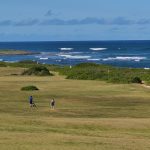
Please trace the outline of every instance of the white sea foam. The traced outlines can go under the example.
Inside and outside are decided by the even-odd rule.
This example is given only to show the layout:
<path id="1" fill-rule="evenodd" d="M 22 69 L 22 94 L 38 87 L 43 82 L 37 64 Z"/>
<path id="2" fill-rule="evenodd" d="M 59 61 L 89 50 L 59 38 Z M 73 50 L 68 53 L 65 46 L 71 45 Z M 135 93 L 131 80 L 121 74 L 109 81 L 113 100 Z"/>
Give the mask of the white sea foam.
<path id="1" fill-rule="evenodd" d="M 140 59 L 136 59 L 133 61 L 137 62 L 140 62 Z"/>
<path id="2" fill-rule="evenodd" d="M 35 56 L 35 58 L 40 58 L 42 56 L 38 55 L 40 56 Z"/>
<path id="3" fill-rule="evenodd" d="M 41 57 L 40 60 L 48 60 L 48 58 L 46 57 Z"/>
<path id="4" fill-rule="evenodd" d="M 88 59 L 86 60 L 93 61 L 99 61 L 101 59 Z"/>
<path id="5" fill-rule="evenodd" d="M 84 52 L 68 52 L 68 54 L 82 54 Z"/>
<path id="6" fill-rule="evenodd" d="M 64 57 L 67 56 L 65 57 L 77 55 L 79 54 L 80 55 L 84 53 L 82 52 L 62 52 L 55 54 L 58 56 L 62 56 Z"/>
<path id="7" fill-rule="evenodd" d="M 103 61 L 107 61 L 116 60 L 129 61 L 140 61 L 146 59 L 146 57 L 139 57 L 135 56 L 131 57 L 124 57 L 121 56 L 117 57 L 112 57 L 104 58 Z"/>
<path id="8" fill-rule="evenodd" d="M 56 60 L 56 62 L 61 62 L 61 60 Z"/>
<path id="9" fill-rule="evenodd" d="M 71 55 L 59 54 L 59 56 L 71 59 L 86 59 L 91 58 L 91 56 L 87 56 L 75 55 Z"/>
<path id="10" fill-rule="evenodd" d="M 73 48 L 58 48 L 63 51 L 68 51 L 73 50 Z"/>
<path id="11" fill-rule="evenodd" d="M 145 67 L 144 69 L 147 70 L 149 70 L 150 68 Z"/>
<path id="12" fill-rule="evenodd" d="M 90 48 L 90 50 L 99 51 L 106 50 L 108 48 Z"/>
<path id="13" fill-rule="evenodd" d="M 3 61 L 5 62 L 12 63 L 19 62 L 19 60 L 14 60 L 16 61 Z"/>

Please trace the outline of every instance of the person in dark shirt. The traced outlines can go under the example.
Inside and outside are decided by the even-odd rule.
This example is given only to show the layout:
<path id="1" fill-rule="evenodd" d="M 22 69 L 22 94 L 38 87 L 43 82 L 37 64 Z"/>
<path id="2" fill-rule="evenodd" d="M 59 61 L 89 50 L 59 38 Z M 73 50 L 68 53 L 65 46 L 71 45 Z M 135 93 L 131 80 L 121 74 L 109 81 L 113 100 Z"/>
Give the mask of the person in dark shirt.
<path id="1" fill-rule="evenodd" d="M 30 96 L 29 99 L 30 107 L 36 107 L 36 106 L 33 100 L 33 96 Z"/>
<path id="2" fill-rule="evenodd" d="M 33 105 L 33 97 L 31 95 L 29 98 L 30 107 L 34 106 Z"/>
<path id="3" fill-rule="evenodd" d="M 51 107 L 51 109 L 55 109 L 55 100 L 53 98 L 50 103 Z"/>

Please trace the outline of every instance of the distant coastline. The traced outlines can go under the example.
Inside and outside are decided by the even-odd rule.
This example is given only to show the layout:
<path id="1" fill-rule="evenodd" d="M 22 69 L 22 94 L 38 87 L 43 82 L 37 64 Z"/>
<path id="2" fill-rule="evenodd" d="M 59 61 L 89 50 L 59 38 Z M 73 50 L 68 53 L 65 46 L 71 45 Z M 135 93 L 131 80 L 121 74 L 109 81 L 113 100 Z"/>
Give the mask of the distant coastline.
<path id="1" fill-rule="evenodd" d="M 28 55 L 41 54 L 37 52 L 33 52 L 22 50 L 0 50 L 0 55 Z"/>

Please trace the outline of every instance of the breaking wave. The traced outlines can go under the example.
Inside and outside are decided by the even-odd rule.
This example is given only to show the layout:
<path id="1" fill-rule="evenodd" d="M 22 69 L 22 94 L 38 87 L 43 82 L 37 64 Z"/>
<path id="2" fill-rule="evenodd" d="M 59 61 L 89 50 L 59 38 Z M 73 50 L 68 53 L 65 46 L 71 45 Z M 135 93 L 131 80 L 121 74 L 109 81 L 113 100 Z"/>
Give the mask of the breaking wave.
<path id="1" fill-rule="evenodd" d="M 74 55 L 67 55 L 59 54 L 59 56 L 71 59 L 87 59 L 92 57 L 90 56 L 86 56 L 76 55 L 72 56 Z"/>
<path id="2" fill-rule="evenodd" d="M 106 48 L 90 48 L 90 50 L 96 51 L 100 51 L 108 49 Z"/>
<path id="3" fill-rule="evenodd" d="M 40 60 L 48 60 L 48 57 L 41 57 Z"/>
<path id="4" fill-rule="evenodd" d="M 118 57 L 112 57 L 104 58 L 103 61 L 108 61 L 115 60 L 128 61 L 138 61 L 136 62 L 143 60 L 147 59 L 145 58 L 147 57 L 135 57 L 137 56 L 131 57 L 124 57 L 120 56 Z"/>
<path id="5" fill-rule="evenodd" d="M 63 51 L 68 51 L 73 50 L 73 48 L 58 48 Z"/>
<path id="6" fill-rule="evenodd" d="M 100 61 L 100 59 L 86 59 L 89 61 Z"/>

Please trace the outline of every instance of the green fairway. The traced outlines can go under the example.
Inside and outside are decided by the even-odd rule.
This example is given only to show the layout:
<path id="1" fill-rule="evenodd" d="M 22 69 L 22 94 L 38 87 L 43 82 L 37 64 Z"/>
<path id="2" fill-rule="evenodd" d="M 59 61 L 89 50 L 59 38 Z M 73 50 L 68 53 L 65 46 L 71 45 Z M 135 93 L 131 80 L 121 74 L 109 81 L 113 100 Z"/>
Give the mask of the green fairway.
<path id="1" fill-rule="evenodd" d="M 139 84 L 112 84 L 99 81 L 68 80 L 56 73 L 55 76 L 46 77 L 24 76 L 18 75 L 25 69 L 21 68 L 1 67 L 0 70 L 0 149 L 5 150 L 150 150 L 150 89 L 142 86 Z M 38 87 L 39 91 L 21 91 L 21 87 L 32 85 Z M 30 108 L 28 97 L 32 95 L 37 106 L 37 108 Z M 56 110 L 51 110 L 49 105 L 51 98 L 55 98 L 56 104 Z"/>

